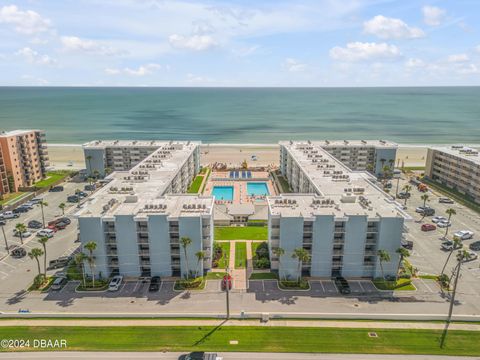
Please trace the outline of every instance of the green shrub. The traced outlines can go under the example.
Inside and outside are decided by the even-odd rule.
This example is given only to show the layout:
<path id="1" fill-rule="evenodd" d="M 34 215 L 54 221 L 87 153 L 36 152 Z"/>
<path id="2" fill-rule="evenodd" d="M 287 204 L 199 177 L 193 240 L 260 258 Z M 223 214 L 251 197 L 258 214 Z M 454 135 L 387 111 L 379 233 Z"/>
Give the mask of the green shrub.
<path id="1" fill-rule="evenodd" d="M 258 259 L 267 258 L 268 261 L 269 255 L 269 251 L 267 242 L 261 242 L 263 243 L 259 244 L 256 250 L 256 255 Z"/>
<path id="2" fill-rule="evenodd" d="M 266 269 L 270 268 L 270 261 L 266 258 L 265 257 L 254 261 L 254 268 L 261 269 Z"/>

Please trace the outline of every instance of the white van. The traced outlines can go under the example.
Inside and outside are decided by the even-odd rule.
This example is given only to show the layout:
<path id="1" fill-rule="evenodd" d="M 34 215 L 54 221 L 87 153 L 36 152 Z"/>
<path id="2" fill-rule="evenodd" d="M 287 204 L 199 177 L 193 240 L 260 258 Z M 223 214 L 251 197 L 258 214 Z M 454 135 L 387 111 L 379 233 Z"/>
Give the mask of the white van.
<path id="1" fill-rule="evenodd" d="M 120 287 L 121 284 L 123 280 L 123 276 L 119 275 L 117 275 L 113 277 L 109 284 L 108 291 L 117 291 Z"/>
<path id="2" fill-rule="evenodd" d="M 40 237 L 45 237 L 49 238 L 53 237 L 55 232 L 53 230 L 46 228 L 47 229 L 43 229 L 37 232 L 37 236 Z"/>

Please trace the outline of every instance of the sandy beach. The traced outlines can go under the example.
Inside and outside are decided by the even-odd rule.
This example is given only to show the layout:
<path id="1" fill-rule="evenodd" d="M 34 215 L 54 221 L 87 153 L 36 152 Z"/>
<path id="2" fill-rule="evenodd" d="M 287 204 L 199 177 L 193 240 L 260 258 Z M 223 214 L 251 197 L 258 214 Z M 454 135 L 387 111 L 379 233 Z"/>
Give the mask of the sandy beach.
<path id="1" fill-rule="evenodd" d="M 277 144 L 205 144 L 201 146 L 201 160 L 203 165 L 218 163 L 225 163 L 229 166 L 239 166 L 245 159 L 250 166 L 278 166 L 279 162 L 279 148 Z M 50 165 L 56 169 L 80 169 L 85 168 L 85 161 L 81 145 L 67 144 L 48 144 L 49 149 Z M 399 145 L 396 165 L 412 166 L 416 167 L 425 165 L 427 150 L 427 146 L 403 145 Z M 255 155 L 257 160 L 252 160 L 252 155 Z"/>

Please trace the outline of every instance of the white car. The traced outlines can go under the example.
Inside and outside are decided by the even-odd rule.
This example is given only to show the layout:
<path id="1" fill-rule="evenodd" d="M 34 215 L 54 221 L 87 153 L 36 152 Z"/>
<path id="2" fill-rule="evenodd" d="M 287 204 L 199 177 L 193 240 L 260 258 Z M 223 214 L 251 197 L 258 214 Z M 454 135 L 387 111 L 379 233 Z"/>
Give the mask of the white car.
<path id="1" fill-rule="evenodd" d="M 467 240 L 473 238 L 474 233 L 472 231 L 466 230 L 462 230 L 457 232 L 454 234 L 454 237 L 457 237 L 461 239 L 462 240 Z"/>
<path id="2" fill-rule="evenodd" d="M 45 237 L 49 238 L 53 237 L 55 232 L 53 230 L 45 228 L 47 229 L 38 230 L 37 235 L 39 237 Z"/>
<path id="3" fill-rule="evenodd" d="M 11 211 L 7 211 L 1 214 L 0 215 L 1 218 L 5 219 L 9 219 L 18 218 L 19 216 L 19 214 L 16 214 Z"/>
<path id="4" fill-rule="evenodd" d="M 117 291 L 119 288 L 123 280 L 123 276 L 119 275 L 117 275 L 113 277 L 109 284 L 108 291 Z"/>
<path id="5" fill-rule="evenodd" d="M 33 234 L 31 232 L 27 230 L 22 233 L 22 237 L 23 239 L 27 238 Z M 16 229 L 14 229 L 13 232 L 14 232 L 14 236 L 19 237 L 20 237 L 20 232 Z"/>
<path id="6" fill-rule="evenodd" d="M 451 223 L 448 221 L 441 221 L 437 223 L 437 226 L 440 228 L 446 228 L 451 226 Z"/>
<path id="7" fill-rule="evenodd" d="M 434 223 L 438 223 L 444 221 L 446 222 L 447 220 L 448 219 L 442 216 L 436 216 L 432 218 L 432 222 Z"/>

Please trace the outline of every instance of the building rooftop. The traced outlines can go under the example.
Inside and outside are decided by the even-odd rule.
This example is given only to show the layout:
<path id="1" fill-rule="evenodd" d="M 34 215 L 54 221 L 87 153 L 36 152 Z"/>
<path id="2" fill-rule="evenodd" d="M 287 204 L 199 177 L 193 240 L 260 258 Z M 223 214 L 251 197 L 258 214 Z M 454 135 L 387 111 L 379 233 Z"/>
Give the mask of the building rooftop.
<path id="1" fill-rule="evenodd" d="M 449 147 L 432 147 L 431 149 L 438 151 L 470 161 L 476 164 L 480 165 L 480 160 L 479 151 L 473 148 L 460 145 L 454 145 Z"/>
<path id="2" fill-rule="evenodd" d="M 140 212 L 148 204 L 159 205 L 155 202 L 164 195 L 184 164 L 200 143 L 196 142 L 163 142 L 161 146 L 141 162 L 128 171 L 120 171 L 110 174 L 106 179 L 108 183 L 88 199 L 83 209 L 78 212 L 78 216 L 105 216 L 119 214 L 130 214 Z M 180 204 L 193 205 L 194 198 L 190 195 L 181 195 L 177 197 L 185 196 L 185 200 L 175 200 Z M 154 207 L 148 210 L 162 210 Z M 169 210 L 173 209 L 171 205 Z"/>
<path id="3" fill-rule="evenodd" d="M 119 147 L 157 147 L 166 146 L 170 144 L 180 143 L 178 142 L 171 141 L 153 140 L 96 140 L 83 144 L 83 148 L 96 148 Z M 185 144 L 191 143 L 189 142 L 182 142 Z M 197 143 L 200 144 L 200 142 Z"/>
<path id="4" fill-rule="evenodd" d="M 4 131 L 0 132 L 0 137 L 4 137 L 15 136 L 24 135 L 33 132 L 45 132 L 44 130 L 32 129 L 28 130 L 24 129 L 18 129 L 20 130 Z"/>
<path id="5" fill-rule="evenodd" d="M 373 215 L 379 214 L 385 216 L 397 215 L 409 219 L 407 214 L 403 211 L 400 204 L 395 201 L 377 185 L 376 178 L 372 175 L 365 171 L 353 171 L 323 149 L 321 143 L 315 142 L 281 142 L 280 145 L 284 146 L 314 186 L 321 200 L 330 200 L 340 209 L 335 212 L 335 206 L 323 207 L 323 212 L 328 209 L 328 213 L 347 214 L 367 213 Z M 276 209 L 286 209 L 282 214 L 289 214 L 293 211 L 283 206 L 274 206 L 276 198 L 272 196 L 269 201 L 272 212 Z M 312 199 L 308 199 L 308 206 L 300 206 L 294 213 L 311 211 L 310 205 Z M 363 202 L 369 205 L 364 207 Z M 300 201 L 305 205 L 305 200 Z M 296 195 L 303 199 L 302 195 Z"/>
<path id="6" fill-rule="evenodd" d="M 384 140 L 325 140 L 321 141 L 310 141 L 310 143 L 314 145 L 318 145 L 324 147 L 364 147 L 387 148 L 396 148 L 399 146 L 396 143 Z"/>

